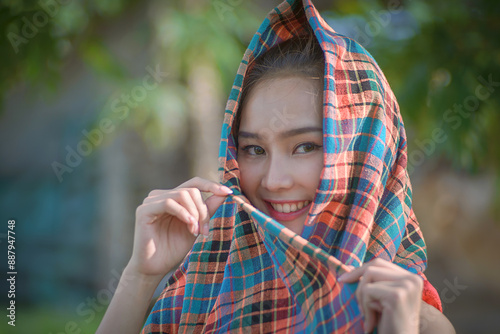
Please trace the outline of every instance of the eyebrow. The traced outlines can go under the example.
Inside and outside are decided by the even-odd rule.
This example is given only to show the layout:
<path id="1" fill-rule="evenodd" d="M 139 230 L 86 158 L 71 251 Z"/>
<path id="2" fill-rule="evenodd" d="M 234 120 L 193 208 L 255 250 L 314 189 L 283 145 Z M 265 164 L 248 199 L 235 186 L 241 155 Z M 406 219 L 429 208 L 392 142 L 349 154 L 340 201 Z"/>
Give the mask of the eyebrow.
<path id="1" fill-rule="evenodd" d="M 315 132 L 321 132 L 322 134 L 322 128 L 318 127 L 303 127 L 301 128 L 297 128 L 284 131 L 279 134 L 279 137 L 284 138 L 292 137 L 306 133 Z M 260 139 L 261 137 L 259 134 L 250 132 L 243 131 L 239 131 L 238 136 L 238 138 L 245 138 Z"/>

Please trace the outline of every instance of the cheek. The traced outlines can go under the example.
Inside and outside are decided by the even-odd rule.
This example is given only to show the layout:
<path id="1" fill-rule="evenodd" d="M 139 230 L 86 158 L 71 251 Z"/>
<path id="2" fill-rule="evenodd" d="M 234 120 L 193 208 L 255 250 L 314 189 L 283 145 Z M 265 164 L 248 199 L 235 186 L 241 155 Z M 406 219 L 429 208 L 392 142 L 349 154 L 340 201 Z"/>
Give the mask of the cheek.
<path id="1" fill-rule="evenodd" d="M 300 166 L 300 172 L 298 177 L 301 181 L 302 185 L 312 192 L 315 192 L 319 185 L 320 180 L 323 167 L 323 156 L 322 152 L 318 152 L 315 156 L 305 160 Z"/>

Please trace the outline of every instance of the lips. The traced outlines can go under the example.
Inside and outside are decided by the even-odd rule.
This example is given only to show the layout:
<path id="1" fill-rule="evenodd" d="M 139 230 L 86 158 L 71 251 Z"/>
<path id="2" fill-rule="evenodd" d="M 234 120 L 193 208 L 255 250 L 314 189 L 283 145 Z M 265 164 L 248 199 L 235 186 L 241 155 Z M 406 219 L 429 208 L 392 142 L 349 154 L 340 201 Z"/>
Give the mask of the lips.
<path id="1" fill-rule="evenodd" d="M 270 216 L 275 219 L 279 221 L 288 221 L 293 220 L 302 215 L 308 212 L 311 203 L 312 202 L 308 200 L 302 201 L 272 201 L 264 200 L 269 212 Z"/>

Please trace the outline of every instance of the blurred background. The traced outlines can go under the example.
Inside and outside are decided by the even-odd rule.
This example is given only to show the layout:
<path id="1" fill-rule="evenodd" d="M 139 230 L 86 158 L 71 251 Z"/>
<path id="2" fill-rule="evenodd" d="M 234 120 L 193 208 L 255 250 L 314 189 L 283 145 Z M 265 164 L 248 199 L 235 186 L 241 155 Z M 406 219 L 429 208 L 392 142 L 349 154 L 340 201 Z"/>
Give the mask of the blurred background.
<path id="1" fill-rule="evenodd" d="M 0 136 L 0 214 L 0 253 L 7 254 L 8 220 L 15 220 L 16 245 L 16 327 L 7 326 L 5 314 L 0 325 L 1 333 L 93 333 L 101 320 L 123 269 L 131 255 L 135 209 L 153 188 L 173 188 L 194 175 L 216 180 L 218 143 L 225 103 L 244 50 L 268 11 L 281 1 L 205 0 L 167 1 L 109 0 L 0 0 Z M 414 0 L 360 1 L 314 1 L 318 9 L 334 29 L 359 41 L 375 56 L 397 96 L 409 138 L 409 162 L 414 194 L 414 207 L 428 244 L 429 267 L 426 273 L 442 297 L 444 311 L 459 333 L 500 333 L 500 262 L 497 250 L 500 243 L 500 23 L 500 2 L 493 0 L 454 0 L 446 1 Z M 0 299 L 4 315 L 7 303 L 7 257 L 0 264 L 2 274 Z"/>

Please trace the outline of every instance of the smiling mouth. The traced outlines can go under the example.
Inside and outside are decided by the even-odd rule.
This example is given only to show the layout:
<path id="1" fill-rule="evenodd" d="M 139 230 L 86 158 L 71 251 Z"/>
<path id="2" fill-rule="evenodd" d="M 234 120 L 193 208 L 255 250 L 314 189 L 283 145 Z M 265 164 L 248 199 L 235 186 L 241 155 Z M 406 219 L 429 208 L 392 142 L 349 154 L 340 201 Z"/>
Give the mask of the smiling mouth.
<path id="1" fill-rule="evenodd" d="M 269 201 L 264 201 L 268 209 L 269 215 L 273 218 L 281 222 L 291 221 L 298 218 L 307 213 L 311 205 L 311 201 L 308 200 L 304 201 L 295 201 L 291 202 L 281 201 L 280 202 L 276 201 L 271 202 Z"/>
<path id="2" fill-rule="evenodd" d="M 275 203 L 269 202 L 269 203 L 275 211 L 282 213 L 288 213 L 295 212 L 302 209 L 302 208 L 306 206 L 311 202 L 307 200 L 305 201 L 296 202 L 290 203 L 282 203 L 284 204 L 279 203 Z"/>

